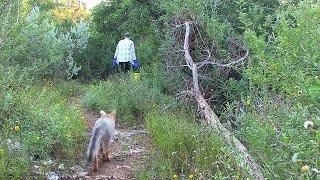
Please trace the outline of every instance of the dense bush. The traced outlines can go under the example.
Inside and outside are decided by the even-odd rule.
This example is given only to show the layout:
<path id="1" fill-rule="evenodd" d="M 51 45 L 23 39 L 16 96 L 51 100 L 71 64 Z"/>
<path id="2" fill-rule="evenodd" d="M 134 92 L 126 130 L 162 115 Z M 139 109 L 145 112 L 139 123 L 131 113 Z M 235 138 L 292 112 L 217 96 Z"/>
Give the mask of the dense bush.
<path id="1" fill-rule="evenodd" d="M 245 142 L 249 148 L 263 164 L 266 174 L 273 178 L 316 178 L 316 172 L 319 167 L 317 157 L 319 157 L 319 123 L 320 103 L 319 56 L 319 50 L 318 41 L 320 8 L 319 4 L 306 1 L 297 5 L 288 4 L 288 10 L 283 10 L 278 12 L 278 20 L 274 25 L 274 35 L 268 44 L 263 36 L 258 36 L 251 30 L 246 30 L 245 35 L 246 39 L 252 53 L 250 62 L 246 71 L 247 76 L 250 81 L 251 90 L 248 100 L 244 99 L 248 112 L 240 118 L 241 125 L 237 135 Z M 308 129 L 303 126 L 306 121 L 311 121 L 315 124 L 312 128 Z M 301 172 L 300 168 L 305 165 L 309 165 L 310 170 L 306 172 Z M 291 18 L 287 18 L 289 14 Z"/>
<path id="2" fill-rule="evenodd" d="M 253 54 L 253 60 L 250 67 L 247 70 L 247 74 L 254 85 L 269 86 L 269 88 L 280 93 L 288 98 L 293 98 L 305 105 L 319 107 L 320 98 L 319 59 L 319 53 L 320 48 L 318 45 L 319 40 L 318 32 L 319 28 L 317 25 L 319 22 L 320 13 L 319 12 L 320 6 L 309 3 L 303 3 L 297 7 L 293 6 L 290 11 L 290 15 L 296 20 L 296 27 L 292 27 L 291 19 L 286 19 L 289 12 L 287 11 L 280 12 L 278 24 L 275 24 L 275 36 L 272 43 L 268 44 L 250 30 L 246 32 L 246 37 Z"/>

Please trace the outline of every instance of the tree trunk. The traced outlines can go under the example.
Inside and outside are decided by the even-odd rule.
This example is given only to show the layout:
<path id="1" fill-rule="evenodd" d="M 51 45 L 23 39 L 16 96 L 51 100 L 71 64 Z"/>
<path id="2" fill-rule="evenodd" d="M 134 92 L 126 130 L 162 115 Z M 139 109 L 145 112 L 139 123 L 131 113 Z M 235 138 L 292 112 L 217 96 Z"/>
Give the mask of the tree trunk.
<path id="1" fill-rule="evenodd" d="M 189 67 L 192 71 L 193 79 L 193 83 L 194 87 L 193 92 L 200 108 L 205 117 L 206 121 L 212 128 L 220 137 L 226 144 L 236 149 L 236 156 L 240 156 L 240 161 L 237 161 L 239 167 L 241 167 L 244 171 L 248 171 L 248 174 L 254 178 L 260 180 L 264 179 L 263 172 L 262 174 L 263 169 L 256 163 L 245 147 L 232 133 L 222 126 L 217 115 L 213 111 L 202 95 L 200 91 L 198 77 L 198 66 L 193 60 L 189 52 L 189 42 L 190 26 L 190 22 L 185 22 L 186 30 L 185 34 L 184 47 L 185 59 Z"/>

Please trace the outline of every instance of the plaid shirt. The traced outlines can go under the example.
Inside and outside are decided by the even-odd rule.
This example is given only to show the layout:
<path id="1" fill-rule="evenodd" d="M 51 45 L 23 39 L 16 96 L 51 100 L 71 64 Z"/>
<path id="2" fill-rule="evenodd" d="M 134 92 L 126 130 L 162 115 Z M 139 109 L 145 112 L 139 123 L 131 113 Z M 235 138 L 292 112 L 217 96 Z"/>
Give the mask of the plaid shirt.
<path id="1" fill-rule="evenodd" d="M 118 43 L 114 57 L 116 58 L 118 62 L 131 62 L 136 59 L 134 44 L 130 39 L 126 38 L 125 38 Z"/>

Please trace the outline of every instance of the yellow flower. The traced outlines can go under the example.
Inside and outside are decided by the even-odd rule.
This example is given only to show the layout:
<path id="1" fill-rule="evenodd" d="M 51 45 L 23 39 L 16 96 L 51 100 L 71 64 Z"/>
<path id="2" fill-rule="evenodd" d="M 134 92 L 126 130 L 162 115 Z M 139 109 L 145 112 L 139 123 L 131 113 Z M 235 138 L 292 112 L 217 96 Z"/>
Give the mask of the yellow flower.
<path id="1" fill-rule="evenodd" d="M 21 128 L 17 125 L 15 125 L 14 129 L 15 131 L 19 131 L 20 129 Z"/>
<path id="2" fill-rule="evenodd" d="M 175 175 L 173 175 L 173 179 L 178 179 L 178 177 L 175 173 Z"/>
<path id="3" fill-rule="evenodd" d="M 305 165 L 301 167 L 301 171 L 302 173 L 306 173 L 309 172 L 309 166 L 307 165 Z"/>
<path id="4" fill-rule="evenodd" d="M 189 179 L 193 179 L 194 176 L 191 174 L 189 175 Z"/>
<path id="5" fill-rule="evenodd" d="M 40 140 L 40 137 L 38 136 L 35 138 L 38 140 Z"/>

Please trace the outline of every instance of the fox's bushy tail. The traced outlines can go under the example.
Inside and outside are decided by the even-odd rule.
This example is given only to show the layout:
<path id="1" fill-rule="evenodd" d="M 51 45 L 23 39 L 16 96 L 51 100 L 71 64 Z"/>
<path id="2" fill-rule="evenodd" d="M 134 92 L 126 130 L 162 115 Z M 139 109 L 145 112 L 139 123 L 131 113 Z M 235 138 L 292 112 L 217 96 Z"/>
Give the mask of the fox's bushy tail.
<path id="1" fill-rule="evenodd" d="M 95 156 L 96 155 L 99 144 L 100 139 L 99 138 L 99 129 L 101 128 L 97 127 L 99 128 L 95 128 L 92 135 L 87 151 L 87 162 L 91 162 L 93 158 L 93 156 Z"/>

